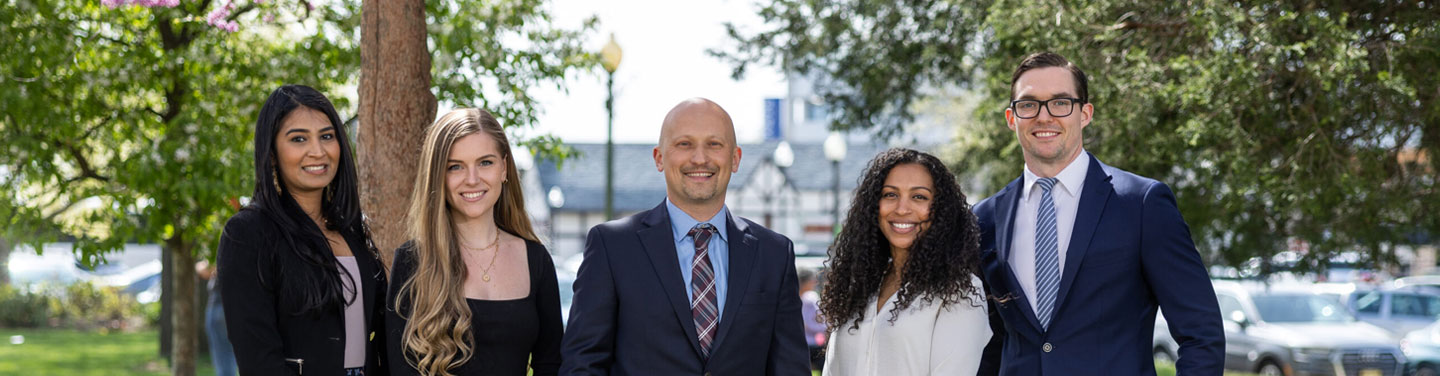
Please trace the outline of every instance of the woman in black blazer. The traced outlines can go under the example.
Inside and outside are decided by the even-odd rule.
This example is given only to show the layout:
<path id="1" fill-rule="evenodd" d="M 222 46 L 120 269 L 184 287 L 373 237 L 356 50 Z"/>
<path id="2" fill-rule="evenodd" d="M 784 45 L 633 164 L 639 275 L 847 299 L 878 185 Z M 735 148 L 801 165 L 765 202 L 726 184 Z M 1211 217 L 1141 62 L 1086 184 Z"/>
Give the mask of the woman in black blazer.
<path id="1" fill-rule="evenodd" d="M 254 140 L 256 184 L 251 203 L 227 221 L 219 247 L 219 286 L 226 301 L 227 327 L 241 375 L 386 375 L 380 364 L 383 354 L 383 312 L 386 278 L 359 207 L 354 158 L 339 117 L 327 97 L 312 88 L 288 84 L 274 91 L 261 109 Z"/>

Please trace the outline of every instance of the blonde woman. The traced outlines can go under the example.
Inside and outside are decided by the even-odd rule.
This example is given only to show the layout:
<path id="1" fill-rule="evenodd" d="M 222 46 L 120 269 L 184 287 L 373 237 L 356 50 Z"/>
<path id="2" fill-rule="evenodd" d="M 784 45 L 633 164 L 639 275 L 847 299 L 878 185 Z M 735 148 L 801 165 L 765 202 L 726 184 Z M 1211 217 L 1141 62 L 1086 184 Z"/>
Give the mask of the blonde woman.
<path id="1" fill-rule="evenodd" d="M 426 131 L 409 215 L 411 240 L 396 251 L 387 303 L 388 365 L 393 375 L 527 375 L 553 375 L 558 372 L 562 326 L 557 281 L 552 260 L 535 235 L 524 206 L 519 179 L 507 138 L 498 122 L 490 113 L 476 109 L 457 109 L 446 114 Z"/>

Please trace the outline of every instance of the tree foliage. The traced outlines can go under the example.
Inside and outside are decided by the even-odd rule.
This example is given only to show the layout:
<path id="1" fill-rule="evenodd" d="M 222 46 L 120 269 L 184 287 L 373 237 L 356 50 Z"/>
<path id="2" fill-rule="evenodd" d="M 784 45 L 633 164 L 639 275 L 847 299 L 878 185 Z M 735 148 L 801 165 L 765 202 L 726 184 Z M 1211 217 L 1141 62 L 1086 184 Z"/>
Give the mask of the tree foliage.
<path id="1" fill-rule="evenodd" d="M 94 2 L 9 0 L 1 20 L 0 80 L 6 82 L 0 107 L 6 170 L 4 210 L 8 210 L 7 236 L 39 242 L 64 233 L 75 237 L 77 246 L 92 263 L 105 251 L 116 249 L 126 242 L 159 242 L 174 237 L 194 243 L 196 250 L 209 250 L 221 224 L 234 211 L 228 201 L 249 193 L 251 156 L 248 150 L 254 115 L 270 89 L 284 82 L 306 82 L 331 90 L 349 74 L 339 69 L 316 69 L 357 64 L 346 55 L 317 52 L 348 48 L 319 33 L 287 39 L 252 33 L 231 34 L 204 23 L 205 2 L 186 2 L 172 8 L 127 6 L 112 9 Z"/>
<path id="2" fill-rule="evenodd" d="M 82 260 L 93 264 L 128 242 L 160 242 L 177 255 L 171 269 L 212 252 L 224 221 L 235 211 L 236 199 L 249 194 L 254 182 L 251 145 L 255 115 L 271 90 L 285 83 L 306 84 L 327 93 L 343 112 L 354 112 L 345 88 L 355 83 L 359 73 L 359 0 L 320 2 L 288 0 L 0 0 L 0 105 L 0 237 L 34 244 L 72 236 Z M 580 38 L 594 26 L 593 18 L 576 31 L 551 27 L 542 0 L 429 1 L 431 52 L 437 57 L 435 90 L 440 99 L 459 105 L 481 105 L 505 117 L 505 125 L 523 128 L 533 124 L 538 106 L 527 92 L 541 85 L 560 85 L 566 75 L 593 66 L 594 58 L 580 48 Z M 541 152 L 564 153 L 555 137 L 537 137 L 523 141 Z M 193 270 L 177 268 L 177 296 L 193 291 Z M 177 302 L 177 321 L 195 322 L 193 308 Z M 177 338 L 194 338 L 193 328 L 177 327 Z M 176 374 L 194 373 L 185 363 L 177 363 Z"/>
<path id="3" fill-rule="evenodd" d="M 2 0 L 7 11 L 0 14 L 0 110 L 0 181 L 6 194 L 0 204 L 6 237 L 36 241 L 66 234 L 77 237 L 77 246 L 93 257 L 129 241 L 156 242 L 172 236 L 203 240 L 197 246 L 207 250 L 224 220 L 234 211 L 229 200 L 249 194 L 253 183 L 250 142 L 255 114 L 271 89 L 285 83 L 304 83 L 327 92 L 341 110 L 352 107 L 341 86 L 355 83 L 359 69 L 359 0 L 317 6 L 307 1 L 182 1 L 176 7 L 108 6 L 89 1 L 41 0 Z M 593 18 L 577 31 L 550 27 L 540 0 L 464 1 L 428 3 L 437 97 L 455 105 L 479 105 L 498 113 L 508 126 L 527 127 L 534 123 L 539 106 L 528 93 L 544 85 L 560 86 L 564 76 L 592 67 L 595 58 L 581 47 L 581 36 L 593 28 Z M 237 33 L 212 25 L 205 16 L 233 2 L 228 18 L 245 26 Z M 559 151 L 554 137 L 537 137 L 524 141 L 543 151 Z"/>
<path id="4" fill-rule="evenodd" d="M 1440 8 L 1432 2 L 1342 1 L 1307 2 L 1141 1 L 1038 2 L 1012 1 L 783 1 L 761 8 L 769 27 L 755 34 L 733 33 L 736 47 L 715 54 L 735 62 L 739 73 L 750 63 L 775 63 L 787 69 L 816 72 L 835 81 L 819 88 L 842 115 L 834 119 L 836 129 L 900 128 L 913 116 L 913 101 L 955 86 L 984 97 L 970 121 L 957 124 L 955 172 L 988 182 L 978 196 L 986 196 L 1020 173 L 1020 151 L 1014 135 L 1004 126 L 1003 109 L 1008 104 L 1010 73 L 1025 55 L 1046 50 L 1064 54 L 1088 72 L 1096 119 L 1086 130 L 1086 148 L 1107 163 L 1172 184 L 1197 244 L 1216 261 L 1232 264 L 1286 250 L 1290 238 L 1307 241 L 1311 258 L 1325 258 L 1340 251 L 1362 251 L 1376 260 L 1389 260 L 1393 245 L 1422 242 L 1440 232 L 1436 179 L 1440 166 L 1440 80 L 1429 65 L 1440 58 Z M 871 103 L 889 101 L 879 121 Z M 979 43 L 955 44 L 968 36 Z"/>

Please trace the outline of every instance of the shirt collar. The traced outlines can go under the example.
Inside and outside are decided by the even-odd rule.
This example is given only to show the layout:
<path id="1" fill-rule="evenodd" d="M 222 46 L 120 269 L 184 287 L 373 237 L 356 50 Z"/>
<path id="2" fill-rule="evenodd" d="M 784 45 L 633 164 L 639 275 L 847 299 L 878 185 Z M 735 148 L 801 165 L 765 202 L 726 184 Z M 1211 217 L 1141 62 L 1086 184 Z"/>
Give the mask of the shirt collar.
<path id="1" fill-rule="evenodd" d="M 1077 196 L 1087 176 L 1090 157 L 1086 151 L 1082 148 L 1076 158 L 1058 173 L 1056 177 L 1059 181 L 1057 185 L 1071 196 Z M 1032 189 L 1040 177 L 1032 172 L 1027 163 L 1023 170 L 1024 185 L 1023 186 L 1022 197 L 1029 197 Z"/>
<path id="2" fill-rule="evenodd" d="M 678 242 L 687 236 L 690 230 L 701 222 L 693 218 L 687 213 L 677 207 L 667 198 L 665 202 L 675 241 Z M 716 228 L 716 234 L 723 241 L 728 241 L 727 233 L 726 218 L 728 214 L 728 206 L 722 206 L 721 210 L 716 213 L 713 217 L 702 222 L 707 223 L 709 223 Z"/>

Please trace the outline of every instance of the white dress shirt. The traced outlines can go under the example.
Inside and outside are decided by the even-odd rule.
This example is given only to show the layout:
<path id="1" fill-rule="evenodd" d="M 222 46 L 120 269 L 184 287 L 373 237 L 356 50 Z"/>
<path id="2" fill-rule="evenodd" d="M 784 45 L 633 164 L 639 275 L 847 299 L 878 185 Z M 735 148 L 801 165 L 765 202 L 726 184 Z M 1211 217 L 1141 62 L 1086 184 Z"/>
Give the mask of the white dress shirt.
<path id="1" fill-rule="evenodd" d="M 836 329 L 828 341 L 823 374 L 830 376 L 874 376 L 974 375 L 978 370 L 982 353 L 991 336 L 982 282 L 978 276 L 971 275 L 971 282 L 979 294 L 942 308 L 939 299 L 929 304 L 918 298 L 906 309 L 900 312 L 893 324 L 889 321 L 898 294 L 893 294 L 876 315 L 876 297 L 872 296 L 866 306 L 865 317 L 857 329 L 851 329 L 851 323 Z"/>
<path id="2" fill-rule="evenodd" d="M 1038 303 L 1036 298 L 1035 241 L 1037 213 L 1043 193 L 1035 184 L 1040 177 L 1033 173 L 1027 163 L 1023 172 L 1023 190 L 1014 218 L 1009 261 L 1012 270 L 1034 313 L 1038 308 Z M 1059 268 L 1062 280 L 1067 252 L 1073 229 L 1083 185 L 1088 171 L 1090 156 L 1082 149 L 1077 157 L 1054 177 L 1059 179 L 1051 190 L 1056 217 Z"/>

